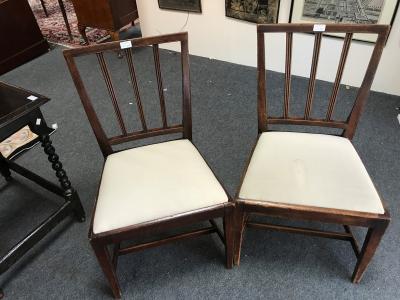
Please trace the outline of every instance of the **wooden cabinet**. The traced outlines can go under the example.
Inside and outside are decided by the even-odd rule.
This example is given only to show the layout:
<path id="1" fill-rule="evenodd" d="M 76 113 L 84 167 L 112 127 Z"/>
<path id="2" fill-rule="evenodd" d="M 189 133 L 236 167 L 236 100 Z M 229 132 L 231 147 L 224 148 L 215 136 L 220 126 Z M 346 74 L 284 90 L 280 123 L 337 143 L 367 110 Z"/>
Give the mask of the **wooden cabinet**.
<path id="1" fill-rule="evenodd" d="M 86 27 L 90 27 L 108 30 L 113 40 L 118 40 L 118 33 L 121 28 L 131 23 L 139 17 L 136 2 L 135 0 L 72 0 L 78 21 L 78 27 L 81 34 L 86 43 L 89 43 L 85 33 Z"/>
<path id="2" fill-rule="evenodd" d="M 27 0 L 0 0 L 0 35 L 1 39 L 0 54 L 0 75 L 48 51 L 49 47 L 41 32 Z"/>

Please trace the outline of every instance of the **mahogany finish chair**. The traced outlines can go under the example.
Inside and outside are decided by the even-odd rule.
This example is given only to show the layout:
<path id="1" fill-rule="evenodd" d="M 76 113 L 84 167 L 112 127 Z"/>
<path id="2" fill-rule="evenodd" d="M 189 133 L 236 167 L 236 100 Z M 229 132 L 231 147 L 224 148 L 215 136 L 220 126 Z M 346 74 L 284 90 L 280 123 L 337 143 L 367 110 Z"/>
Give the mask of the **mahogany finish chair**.
<path id="1" fill-rule="evenodd" d="M 132 93 L 140 119 L 142 130 L 129 133 L 119 107 L 109 71 L 105 62 L 103 52 L 120 50 L 120 42 L 114 42 L 63 51 L 65 58 L 87 115 L 105 159 L 103 172 L 89 234 L 90 241 L 99 262 L 116 298 L 121 296 L 120 290 L 116 274 L 116 268 L 118 256 L 179 240 L 213 233 L 217 233 L 225 245 L 227 267 L 231 268 L 233 264 L 233 212 L 234 204 L 192 142 L 191 100 L 189 70 L 188 37 L 187 33 L 174 34 L 128 40 L 132 43 L 132 48 L 123 49 L 132 85 Z M 82 55 L 96 55 L 102 71 L 121 131 L 120 136 L 108 137 L 105 133 L 87 92 L 76 64 L 75 58 Z M 159 44 L 180 41 L 181 48 L 183 115 L 182 124 L 170 124 L 167 115 L 160 65 Z M 143 109 L 146 105 L 141 99 L 134 59 L 134 48 L 152 46 L 156 73 L 162 124 L 161 128 L 149 128 Z M 203 221 L 211 222 L 210 226 L 170 236 L 166 238 L 122 248 L 120 243 L 138 236 L 146 236 L 172 229 L 183 228 L 187 225 L 199 223 Z M 157 136 L 177 133 L 182 135 L 181 139 L 143 146 L 117 152 L 113 150 L 112 146 L 131 141 Z M 223 217 L 224 234 L 220 230 L 213 219 Z M 111 254 L 108 248 L 111 245 L 115 246 Z"/>
<path id="2" fill-rule="evenodd" d="M 389 31 L 389 26 L 381 25 L 342 25 L 336 24 L 326 25 L 325 32 L 345 34 L 344 42 L 335 79 L 324 118 L 313 118 L 313 100 L 320 49 L 323 32 L 318 31 L 314 32 L 313 24 L 289 24 L 267 25 L 257 25 L 258 43 L 258 124 L 259 136 L 243 175 L 241 184 L 236 196 L 234 264 L 239 265 L 244 227 L 248 227 L 309 235 L 350 241 L 358 261 L 352 276 L 353 283 L 359 283 L 390 221 L 390 215 L 381 200 L 361 160 L 351 142 L 364 105 L 370 91 L 371 86 Z M 362 83 L 347 120 L 334 120 L 335 105 L 346 60 L 354 33 L 369 33 L 377 35 L 377 40 Z M 286 58 L 284 96 L 281 116 L 270 116 L 266 99 L 265 33 L 286 33 Z M 315 33 L 311 70 L 305 107 L 304 116 L 295 116 L 291 111 L 291 66 L 293 33 Z M 250 220 L 251 214 L 290 220 L 313 221 L 343 225 L 345 232 L 334 232 L 291 226 L 286 226 Z M 275 124 L 312 126 L 336 128 L 343 133 L 339 136 L 335 135 L 293 132 L 270 131 L 270 126 Z M 360 226 L 368 229 L 364 244 L 360 250 L 349 226 Z"/>

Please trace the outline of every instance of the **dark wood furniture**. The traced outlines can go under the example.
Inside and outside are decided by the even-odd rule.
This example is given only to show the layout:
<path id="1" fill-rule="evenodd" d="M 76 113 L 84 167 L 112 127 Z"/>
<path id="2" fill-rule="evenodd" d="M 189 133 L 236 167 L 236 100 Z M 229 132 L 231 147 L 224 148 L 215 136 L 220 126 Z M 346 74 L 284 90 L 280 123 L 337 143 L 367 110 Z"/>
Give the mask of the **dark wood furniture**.
<path id="1" fill-rule="evenodd" d="M 97 28 L 107 30 L 114 41 L 119 40 L 119 30 L 123 27 L 131 23 L 133 25 L 135 20 L 139 18 L 136 2 L 135 0 L 72 0 L 77 17 L 79 31 L 87 45 L 89 42 L 85 32 L 87 27 Z"/>
<path id="2" fill-rule="evenodd" d="M 40 186 L 63 198 L 64 202 L 56 212 L 55 212 L 34 229 L 24 238 L 9 250 L 7 254 L 0 258 L 0 274 L 4 273 L 58 224 L 68 216 L 73 213 L 80 223 L 85 220 L 85 214 L 77 192 L 73 188 L 48 135 L 54 130 L 47 126 L 44 118 L 40 110 L 41 106 L 51 100 L 34 92 L 29 91 L 0 82 L 0 140 L 4 140 L 12 134 L 28 124 L 31 131 L 38 135 L 38 138 L 59 181 L 59 185 L 53 183 L 43 178 L 31 171 L 19 165 L 13 160 L 5 159 L 0 153 L 0 172 L 8 182 L 12 180 L 12 171 L 34 182 Z M 37 100 L 28 100 L 29 96 Z"/>
<path id="3" fill-rule="evenodd" d="M 135 65 L 133 48 L 122 49 L 130 75 L 130 80 L 139 118 L 138 123 L 142 130 L 129 133 L 123 118 L 109 72 L 105 60 L 104 52 L 120 50 L 120 42 L 114 42 L 63 51 L 74 82 L 91 125 L 105 159 L 103 173 L 89 234 L 89 239 L 101 266 L 109 282 L 115 297 L 119 298 L 121 294 L 116 274 L 116 267 L 118 256 L 175 241 L 216 232 L 225 244 L 227 268 L 231 268 L 233 263 L 233 240 L 231 220 L 234 204 L 192 143 L 191 99 L 190 88 L 188 42 L 187 32 L 174 34 L 129 40 L 134 48 L 152 46 L 155 66 L 162 125 L 158 128 L 149 128 L 149 124 L 145 117 L 144 110 L 146 103 L 142 104 Z M 107 136 L 95 111 L 76 64 L 75 58 L 84 55 L 96 55 L 109 93 L 121 133 L 112 137 Z M 179 42 L 181 47 L 183 115 L 181 124 L 171 125 L 167 115 L 159 53 L 159 43 Z M 211 226 L 174 235 L 165 238 L 121 248 L 120 243 L 138 236 L 146 236 L 172 229 L 178 229 L 194 223 L 210 220 Z M 176 133 L 182 134 L 182 139 L 121 151 L 113 151 L 112 146 L 141 139 Z M 223 217 L 225 233 L 221 232 L 213 219 Z M 112 244 L 115 248 L 111 254 L 108 249 Z M 111 206 L 105 208 L 108 200 Z M 196 165 L 185 169 L 192 163 Z M 209 198 L 209 192 L 214 195 Z"/>
<path id="4" fill-rule="evenodd" d="M 350 142 L 354 135 L 356 127 L 370 90 L 389 30 L 389 25 L 327 25 L 321 32 L 321 25 L 314 28 L 313 24 L 280 24 L 278 25 L 257 25 L 258 45 L 258 123 L 259 137 L 245 170 L 240 187 L 236 196 L 235 224 L 235 240 L 234 263 L 239 266 L 244 227 L 249 227 L 295 233 L 350 241 L 357 258 L 357 262 L 352 278 L 353 283 L 359 283 L 390 221 L 390 215 L 376 191 L 358 155 Z M 346 120 L 338 120 L 334 118 L 335 105 L 353 33 L 369 33 L 377 35 L 377 40 L 362 83 L 350 113 Z M 324 118 L 313 118 L 313 101 L 320 47 L 324 32 L 345 33 L 344 43 L 335 80 Z M 284 94 L 282 115 L 273 117 L 267 108 L 265 65 L 265 33 L 277 33 L 286 33 L 286 60 Z M 307 97 L 303 116 L 295 116 L 291 107 L 291 67 L 293 33 L 315 33 L 315 38 Z M 313 221 L 343 225 L 345 232 L 330 232 L 307 228 L 303 228 L 256 222 L 249 219 L 252 214 L 256 214 L 283 219 Z M 342 136 L 325 135 L 293 132 L 272 132 L 269 127 L 275 124 L 331 127 L 343 130 Z M 368 229 L 364 243 L 360 251 L 349 226 L 360 226 Z M 308 141 L 318 141 L 318 147 L 308 147 Z M 269 164 L 263 164 L 259 162 L 269 159 Z M 303 158 L 311 155 L 309 163 Z M 348 167 L 344 162 L 349 161 L 352 165 Z M 332 200 L 332 194 L 335 198 L 328 203 L 325 198 Z M 278 186 L 281 190 L 273 191 Z M 311 197 L 319 193 L 319 197 Z M 346 197 L 351 194 L 355 197 Z"/>
<path id="5" fill-rule="evenodd" d="M 0 0 L 0 35 L 3 41 L 0 48 L 0 74 L 5 73 L 14 68 L 30 60 L 47 52 L 49 48 L 48 44 L 41 33 L 27 0 Z"/>

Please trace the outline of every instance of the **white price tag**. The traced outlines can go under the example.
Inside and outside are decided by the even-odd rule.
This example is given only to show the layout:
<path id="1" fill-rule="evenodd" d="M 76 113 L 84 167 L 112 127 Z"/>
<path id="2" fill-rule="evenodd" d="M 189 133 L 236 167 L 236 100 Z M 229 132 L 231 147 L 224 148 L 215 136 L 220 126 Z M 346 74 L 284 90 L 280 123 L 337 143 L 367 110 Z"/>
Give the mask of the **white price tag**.
<path id="1" fill-rule="evenodd" d="M 58 125 L 59 124 L 55 123 L 51 125 L 52 129 L 56 130 L 57 128 L 58 130 Z"/>
<path id="2" fill-rule="evenodd" d="M 120 42 L 120 48 L 123 49 L 132 48 L 132 42 L 130 41 L 122 41 L 124 42 Z"/>
<path id="3" fill-rule="evenodd" d="M 324 24 L 314 24 L 313 29 L 314 32 L 324 32 L 326 29 L 326 25 Z"/>
<path id="4" fill-rule="evenodd" d="M 41 124 L 41 120 L 42 119 L 38 118 L 36 120 L 36 125 L 40 125 Z"/>
<path id="5" fill-rule="evenodd" d="M 39 98 L 33 95 L 31 95 L 26 98 L 29 100 L 34 101 L 38 99 Z"/>

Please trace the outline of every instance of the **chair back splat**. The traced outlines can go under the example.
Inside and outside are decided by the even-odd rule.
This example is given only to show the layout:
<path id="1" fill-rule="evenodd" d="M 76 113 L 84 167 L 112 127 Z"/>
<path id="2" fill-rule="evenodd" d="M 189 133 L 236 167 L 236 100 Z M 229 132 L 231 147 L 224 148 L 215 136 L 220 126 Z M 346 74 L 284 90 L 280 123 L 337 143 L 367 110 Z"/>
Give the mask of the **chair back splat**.
<path id="1" fill-rule="evenodd" d="M 189 65 L 188 38 L 187 33 L 178 33 L 154 37 L 140 38 L 130 40 L 125 42 L 131 43 L 132 47 L 125 48 L 122 51 L 129 73 L 129 81 L 131 82 L 132 90 L 140 121 L 141 130 L 137 131 L 129 132 L 125 122 L 118 103 L 117 96 L 106 61 L 103 54 L 110 51 L 121 51 L 121 42 L 114 42 L 68 50 L 64 52 L 64 56 L 86 113 L 104 157 L 106 157 L 114 152 L 112 146 L 140 139 L 169 134 L 182 133 L 183 138 L 191 140 L 192 136 L 190 78 Z M 76 63 L 76 57 L 85 55 L 95 55 L 97 59 L 113 108 L 120 130 L 120 134 L 113 136 L 107 136 L 103 128 L 98 115 L 94 108 L 92 100 L 89 96 Z M 182 90 L 182 120 L 181 124 L 171 124 L 168 122 L 160 60 L 159 44 L 170 43 L 179 41 L 181 50 Z M 149 128 L 149 124 L 146 120 L 140 91 L 138 81 L 134 60 L 134 49 L 148 46 L 152 47 L 159 100 L 161 118 L 162 122 L 161 127 L 153 128 Z"/>
<path id="2" fill-rule="evenodd" d="M 258 40 L 258 128 L 260 133 L 266 131 L 269 124 L 282 124 L 293 125 L 314 126 L 338 128 L 343 130 L 343 136 L 352 139 L 365 102 L 369 94 L 370 90 L 377 68 L 390 28 L 388 25 L 353 25 L 331 24 L 326 25 L 324 32 L 315 32 L 313 24 L 261 24 L 257 26 Z M 351 110 L 346 120 L 335 120 L 333 117 L 334 110 L 346 62 L 353 36 L 357 33 L 377 34 L 377 38 L 365 75 Z M 286 33 L 286 45 L 285 78 L 283 106 L 282 115 L 278 117 L 269 115 L 267 110 L 265 53 L 265 33 Z M 324 33 L 340 33 L 345 35 L 335 79 L 324 118 L 313 118 L 312 113 L 316 79 L 321 46 L 321 43 Z M 306 100 L 303 117 L 293 116 L 290 113 L 292 52 L 293 44 L 293 33 L 315 33 L 314 46 Z"/>

